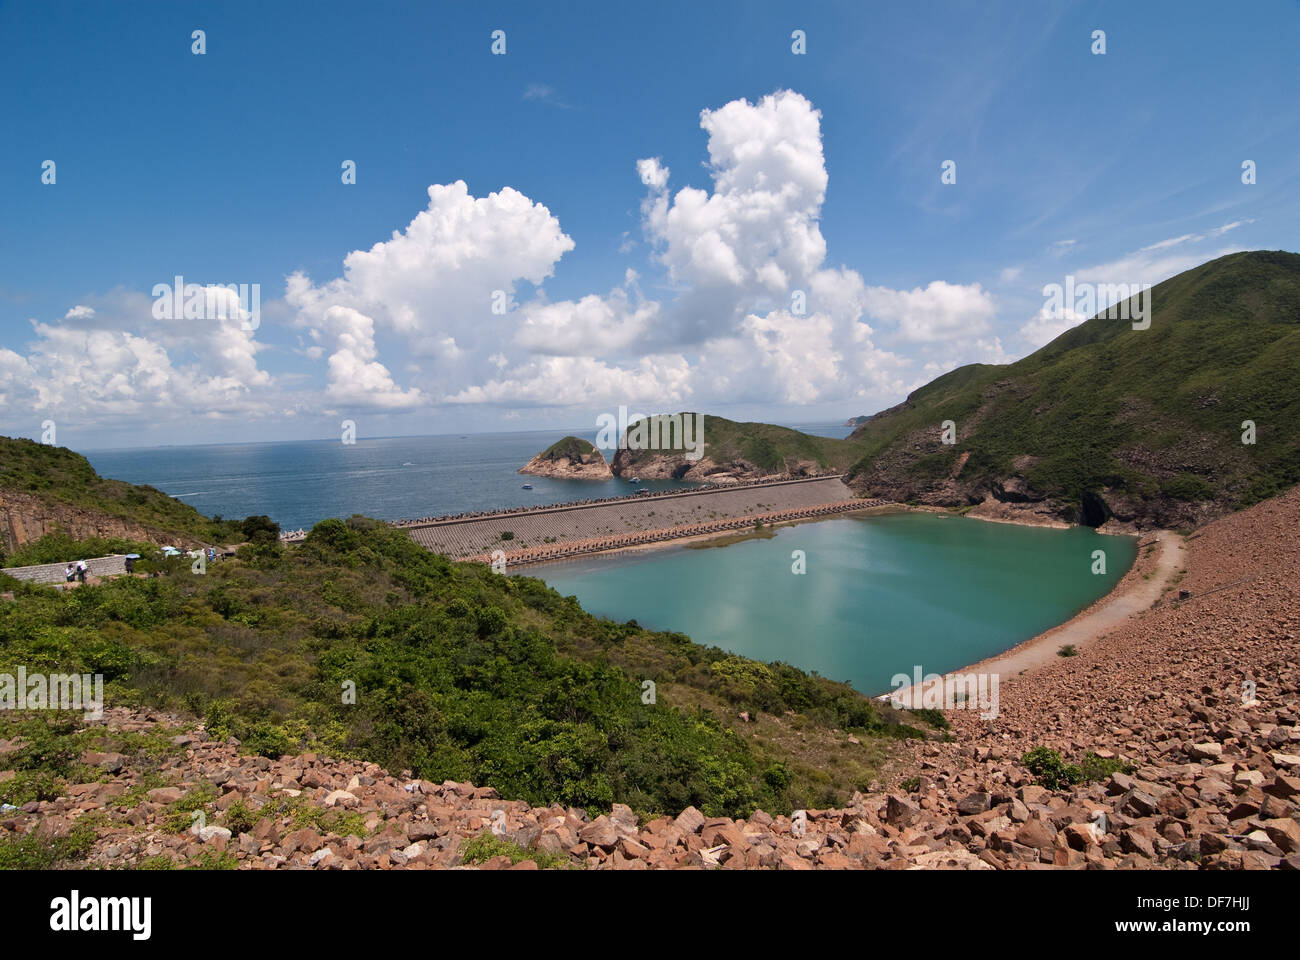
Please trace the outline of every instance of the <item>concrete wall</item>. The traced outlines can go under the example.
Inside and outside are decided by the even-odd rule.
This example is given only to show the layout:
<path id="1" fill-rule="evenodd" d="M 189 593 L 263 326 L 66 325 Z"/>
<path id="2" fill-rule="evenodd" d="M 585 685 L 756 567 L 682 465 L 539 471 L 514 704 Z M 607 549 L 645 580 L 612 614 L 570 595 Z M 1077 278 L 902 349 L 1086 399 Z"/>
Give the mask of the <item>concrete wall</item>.
<path id="1" fill-rule="evenodd" d="M 65 574 L 66 562 L 59 563 L 19 567 L 3 568 L 3 573 L 17 579 L 31 582 L 52 584 L 65 582 Z M 86 559 L 89 575 L 100 577 L 125 573 L 124 554 L 98 558 L 74 558 L 73 562 L 82 559 Z"/>

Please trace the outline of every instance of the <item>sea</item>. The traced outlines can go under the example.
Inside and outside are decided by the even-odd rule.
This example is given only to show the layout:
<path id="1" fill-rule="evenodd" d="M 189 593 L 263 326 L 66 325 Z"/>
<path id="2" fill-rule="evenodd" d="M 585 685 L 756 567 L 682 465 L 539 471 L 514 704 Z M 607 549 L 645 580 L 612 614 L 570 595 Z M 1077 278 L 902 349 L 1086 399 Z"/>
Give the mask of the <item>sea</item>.
<path id="1" fill-rule="evenodd" d="M 394 438 L 358 438 L 351 444 L 331 440 L 159 447 L 81 451 L 100 475 L 156 488 L 210 516 L 233 518 L 265 514 L 286 530 L 306 529 L 323 519 L 361 514 L 385 521 L 625 495 L 644 489 L 690 488 L 696 485 L 673 480 L 564 480 L 521 475 L 516 472 L 540 452 L 568 433 L 596 442 L 597 429 L 558 430 Z M 841 439 L 852 430 L 842 423 L 797 424 L 802 431 Z"/>

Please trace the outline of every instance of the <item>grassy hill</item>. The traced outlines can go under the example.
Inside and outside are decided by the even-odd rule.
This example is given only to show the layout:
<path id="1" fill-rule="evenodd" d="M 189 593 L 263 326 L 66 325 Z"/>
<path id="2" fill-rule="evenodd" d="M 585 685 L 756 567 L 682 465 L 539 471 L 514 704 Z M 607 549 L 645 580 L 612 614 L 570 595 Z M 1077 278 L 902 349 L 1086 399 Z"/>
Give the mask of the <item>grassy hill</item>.
<path id="1" fill-rule="evenodd" d="M 581 460 L 599 452 L 593 444 L 586 440 L 573 436 L 566 436 L 549 447 L 538 455 L 538 459 L 553 460 L 569 459 L 574 460 Z"/>
<path id="2" fill-rule="evenodd" d="M 159 543 L 171 540 L 189 540 L 207 543 L 227 542 L 240 534 L 238 525 L 208 518 L 191 507 L 150 486 L 138 486 L 98 476 L 85 457 L 66 448 L 40 444 L 28 439 L 0 437 L 0 549 L 13 550 L 29 539 L 14 534 L 19 525 L 10 514 L 30 516 L 37 511 L 48 525 L 61 526 L 72 532 L 100 526 L 112 528 L 131 541 L 147 540 Z"/>
<path id="3" fill-rule="evenodd" d="M 1152 323 L 1148 330 L 1133 330 L 1130 321 L 1098 315 L 1074 328 L 1030 356 L 1010 365 L 971 365 L 954 370 L 912 393 L 903 404 L 867 419 L 847 440 L 859 453 L 850 471 L 854 487 L 866 494 L 954 506 L 978 503 L 987 496 L 1010 503 L 1041 503 L 1046 510 L 1075 521 L 1099 522 L 1111 514 L 1143 524 L 1191 526 L 1219 513 L 1249 505 L 1300 481 L 1300 255 L 1284 252 L 1250 252 L 1226 256 L 1169 279 L 1152 289 Z M 949 419 L 957 425 L 957 444 L 941 444 L 941 423 Z M 1256 424 L 1256 444 L 1242 444 L 1243 420 Z"/>

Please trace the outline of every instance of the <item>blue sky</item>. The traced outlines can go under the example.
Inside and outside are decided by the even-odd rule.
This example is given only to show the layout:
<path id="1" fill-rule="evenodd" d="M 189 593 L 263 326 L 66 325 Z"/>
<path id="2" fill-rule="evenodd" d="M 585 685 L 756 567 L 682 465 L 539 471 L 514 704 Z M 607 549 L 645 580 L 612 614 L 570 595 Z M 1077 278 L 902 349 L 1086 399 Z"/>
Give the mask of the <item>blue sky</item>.
<path id="1" fill-rule="evenodd" d="M 330 437 L 350 418 L 363 436 L 590 425 L 622 403 L 645 412 L 693 409 L 744 419 L 807 422 L 875 412 L 953 365 L 1016 360 L 1080 318 L 1044 314 L 1043 285 L 1074 277 L 1112 283 L 1154 282 L 1229 250 L 1296 248 L 1299 136 L 1293 65 L 1300 4 L 1278 0 L 1241 9 L 1214 3 L 983 3 L 347 4 L 126 4 L 2 3 L 0 14 L 0 433 L 38 437 L 47 418 L 71 447 Z M 260 284 L 258 320 L 157 318 L 153 287 L 178 275 L 195 284 Z M 342 161 L 356 161 L 356 184 L 340 183 Z M 496 29 L 506 31 L 506 55 L 490 53 Z M 793 30 L 806 32 L 806 54 L 791 52 Z M 1242 184 L 1242 161 L 1256 163 L 1256 184 Z M 192 53 L 193 30 L 205 30 L 206 53 Z M 1105 30 L 1106 54 L 1091 53 L 1096 29 Z M 955 162 L 956 183 L 940 182 L 944 161 Z M 55 161 L 55 184 L 41 183 L 45 160 Z M 509 309 L 491 312 L 498 289 Z"/>

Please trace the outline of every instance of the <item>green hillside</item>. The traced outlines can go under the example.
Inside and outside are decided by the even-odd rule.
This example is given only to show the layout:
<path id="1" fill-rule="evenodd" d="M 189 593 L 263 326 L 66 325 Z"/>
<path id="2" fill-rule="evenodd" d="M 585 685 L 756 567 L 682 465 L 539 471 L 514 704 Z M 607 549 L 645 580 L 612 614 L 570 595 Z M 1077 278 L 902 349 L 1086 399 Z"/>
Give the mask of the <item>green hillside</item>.
<path id="1" fill-rule="evenodd" d="M 29 495 L 38 498 L 56 520 L 62 511 L 85 510 L 137 525 L 147 534 L 161 541 L 178 537 L 186 537 L 208 543 L 220 542 L 238 534 L 238 525 L 212 520 L 188 505 L 152 487 L 135 485 L 99 477 L 85 457 L 66 448 L 37 443 L 29 439 L 0 437 L 0 505 L 9 497 Z"/>
<path id="2" fill-rule="evenodd" d="M 566 436 L 549 447 L 537 456 L 545 460 L 558 460 L 565 459 L 581 461 L 595 453 L 599 454 L 597 448 L 589 441 L 573 436 Z"/>
<path id="3" fill-rule="evenodd" d="M 1189 526 L 1226 510 L 1247 506 L 1300 480 L 1300 255 L 1283 252 L 1252 252 L 1228 255 L 1167 280 L 1151 290 L 1152 320 L 1148 330 L 1133 330 L 1130 321 L 1097 315 L 1015 364 L 962 366 L 914 392 L 904 403 L 867 420 L 847 440 L 860 451 L 850 471 L 854 487 L 866 494 L 955 506 L 980 502 L 986 495 L 1010 501 L 1043 501 L 1068 519 L 1098 522 L 1110 513 L 1142 523 Z M 941 423 L 949 419 L 957 425 L 957 444 L 940 443 Z M 1243 420 L 1256 423 L 1256 444 L 1242 444 Z"/>

